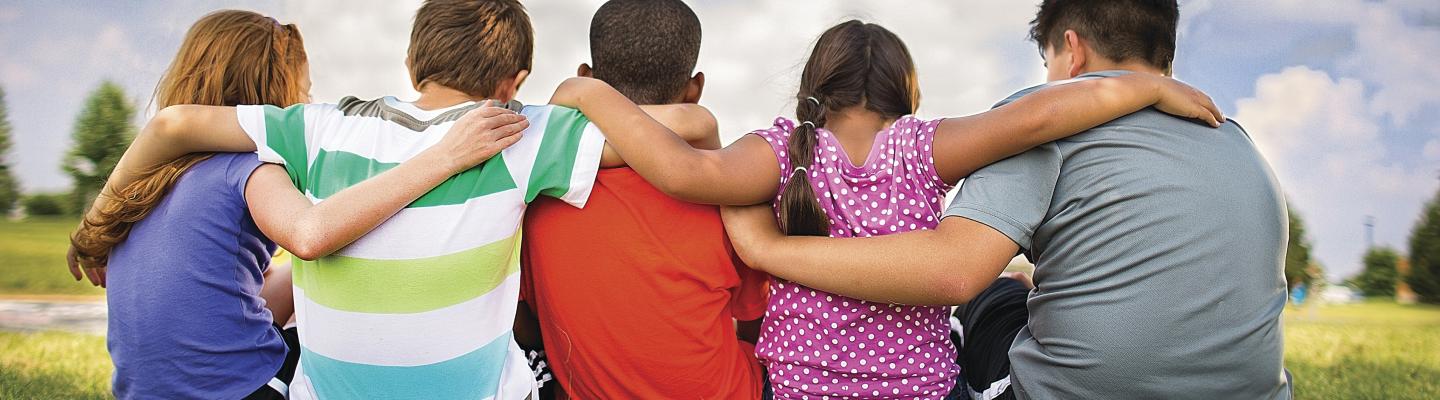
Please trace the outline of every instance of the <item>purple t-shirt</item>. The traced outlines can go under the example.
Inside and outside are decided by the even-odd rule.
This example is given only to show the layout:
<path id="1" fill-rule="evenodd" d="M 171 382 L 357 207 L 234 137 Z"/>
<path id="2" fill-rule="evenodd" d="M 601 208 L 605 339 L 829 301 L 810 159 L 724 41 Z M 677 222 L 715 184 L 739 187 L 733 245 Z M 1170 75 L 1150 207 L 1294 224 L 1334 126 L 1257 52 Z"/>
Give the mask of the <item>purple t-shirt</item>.
<path id="1" fill-rule="evenodd" d="M 107 273 L 109 317 L 107 344 L 115 367 L 113 389 L 119 399 L 242 398 L 268 382 L 280 368 L 287 348 L 272 324 L 272 316 L 259 296 L 264 272 L 276 245 L 260 233 L 249 213 L 243 192 L 249 176 L 261 164 L 254 153 L 221 153 L 191 166 L 147 217 L 135 224 L 127 239 L 112 250 Z"/>
<path id="2" fill-rule="evenodd" d="M 825 397 L 840 398 L 943 398 L 953 388 L 959 369 L 955 361 L 956 352 L 948 336 L 948 307 L 912 306 L 868 302 L 818 290 L 776 278 L 756 352 L 766 367 L 777 398 Z M 868 237 L 937 227 L 945 193 L 950 189 L 934 170 L 931 148 L 934 131 L 940 120 L 924 121 L 906 115 L 878 134 L 862 167 L 853 165 L 836 137 L 824 129 L 819 130 L 814 162 L 808 169 L 811 186 L 830 221 L 831 237 Z M 787 154 L 788 139 L 796 123 L 779 117 L 771 128 L 752 132 L 768 141 L 780 164 L 782 189 L 792 170 Z"/>

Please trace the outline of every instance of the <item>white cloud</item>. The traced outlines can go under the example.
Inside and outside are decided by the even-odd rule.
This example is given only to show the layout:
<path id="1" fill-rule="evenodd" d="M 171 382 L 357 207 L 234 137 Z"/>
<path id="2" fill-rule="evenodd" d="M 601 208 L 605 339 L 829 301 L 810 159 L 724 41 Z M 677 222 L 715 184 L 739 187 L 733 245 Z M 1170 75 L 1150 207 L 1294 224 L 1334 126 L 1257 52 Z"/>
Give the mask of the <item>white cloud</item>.
<path id="1" fill-rule="evenodd" d="M 1377 221 L 1376 236 L 1381 242 L 1403 248 L 1405 244 L 1383 238 L 1405 238 L 1419 210 L 1420 203 L 1433 191 L 1435 184 L 1427 171 L 1392 161 L 1382 140 L 1379 116 L 1368 111 L 1367 105 L 1371 100 L 1362 81 L 1348 78 L 1334 79 L 1328 73 L 1301 66 L 1288 68 L 1278 73 L 1262 76 L 1257 80 L 1253 97 L 1237 101 L 1236 120 L 1243 124 L 1274 169 L 1293 206 L 1308 223 L 1318 257 L 1325 263 L 1332 277 L 1343 277 L 1358 270 L 1358 264 L 1365 247 L 1361 222 L 1364 215 L 1374 216 Z"/>
<path id="2" fill-rule="evenodd" d="M 1426 143 L 1423 148 L 1423 154 L 1425 158 L 1431 161 L 1440 161 L 1440 139 L 1435 139 Z"/>

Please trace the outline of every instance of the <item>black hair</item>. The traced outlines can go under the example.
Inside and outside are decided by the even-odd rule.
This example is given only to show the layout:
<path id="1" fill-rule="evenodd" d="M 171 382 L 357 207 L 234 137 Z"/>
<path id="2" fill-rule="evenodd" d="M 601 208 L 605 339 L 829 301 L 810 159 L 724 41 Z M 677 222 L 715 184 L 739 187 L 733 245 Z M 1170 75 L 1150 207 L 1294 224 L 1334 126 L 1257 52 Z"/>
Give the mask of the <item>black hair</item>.
<path id="1" fill-rule="evenodd" d="M 1167 72 L 1171 71 L 1176 45 L 1176 35 L 1179 16 L 1179 6 L 1175 0 L 1043 0 L 1031 25 L 1030 38 L 1036 42 L 1042 52 L 1049 46 L 1057 50 L 1065 47 L 1064 31 L 1073 30 L 1081 37 L 1087 39 L 1091 47 L 1099 54 L 1117 62 L 1138 60 Z"/>
<path id="2" fill-rule="evenodd" d="M 590 28 L 590 46 L 593 77 L 606 82 L 638 104 L 663 104 L 673 102 L 682 95 L 697 61 L 701 39 L 700 22 L 694 12 L 680 0 L 611 0 L 602 5 L 593 16 Z"/>

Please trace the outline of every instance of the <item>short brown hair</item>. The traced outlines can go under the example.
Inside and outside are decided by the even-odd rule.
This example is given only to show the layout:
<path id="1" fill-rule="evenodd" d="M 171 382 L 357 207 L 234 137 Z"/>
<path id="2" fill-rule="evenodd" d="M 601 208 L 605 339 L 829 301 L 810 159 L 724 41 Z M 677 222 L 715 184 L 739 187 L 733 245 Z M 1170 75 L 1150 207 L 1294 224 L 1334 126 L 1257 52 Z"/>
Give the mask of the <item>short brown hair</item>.
<path id="1" fill-rule="evenodd" d="M 523 6 L 517 0 L 426 0 L 417 13 L 412 30 L 408 52 L 409 66 L 413 82 L 417 85 L 428 81 L 461 91 L 472 96 L 487 96 L 494 93 L 500 81 L 512 77 L 520 71 L 530 69 L 533 55 L 533 29 Z"/>
<path id="2" fill-rule="evenodd" d="M 1031 25 L 1030 38 L 1036 42 L 1042 52 L 1048 45 L 1059 51 L 1065 47 L 1064 31 L 1072 30 L 1089 41 L 1091 47 L 1100 55 L 1119 62 L 1138 60 L 1167 72 L 1171 70 L 1176 46 L 1176 36 L 1179 14 L 1178 3 L 1174 0 L 1043 0 Z"/>

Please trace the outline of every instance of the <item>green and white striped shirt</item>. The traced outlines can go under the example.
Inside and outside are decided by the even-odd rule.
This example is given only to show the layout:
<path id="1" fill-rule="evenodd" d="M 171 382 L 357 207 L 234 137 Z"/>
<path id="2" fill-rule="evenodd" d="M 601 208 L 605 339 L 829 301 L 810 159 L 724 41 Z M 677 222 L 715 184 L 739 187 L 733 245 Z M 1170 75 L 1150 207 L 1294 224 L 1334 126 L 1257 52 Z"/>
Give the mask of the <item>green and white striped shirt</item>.
<path id="1" fill-rule="evenodd" d="M 576 110 L 557 106 L 522 106 L 512 102 L 510 107 L 524 114 L 531 123 L 520 141 L 481 165 L 449 178 L 361 239 L 329 256 L 310 262 L 294 260 L 295 303 L 302 351 L 301 366 L 291 386 L 292 399 L 409 398 L 446 399 L 523 398 L 531 393 L 534 381 L 524 357 L 513 341 L 511 329 L 519 291 L 518 254 L 521 220 L 528 203 L 540 195 L 552 196 L 582 208 L 592 188 L 604 142 L 599 130 Z M 366 102 L 347 97 L 338 104 L 302 104 L 283 109 L 271 106 L 240 106 L 237 111 L 241 126 L 256 143 L 261 161 L 284 164 L 293 182 L 314 202 L 391 168 L 437 143 L 460 116 L 479 105 L 471 102 L 439 110 L 420 110 L 411 104 L 388 97 Z"/>

